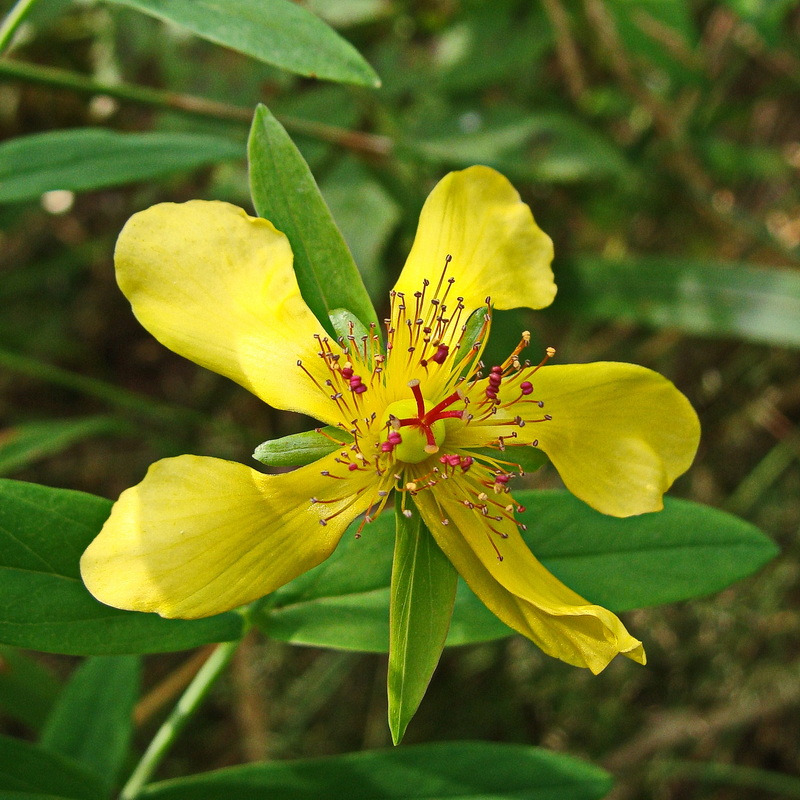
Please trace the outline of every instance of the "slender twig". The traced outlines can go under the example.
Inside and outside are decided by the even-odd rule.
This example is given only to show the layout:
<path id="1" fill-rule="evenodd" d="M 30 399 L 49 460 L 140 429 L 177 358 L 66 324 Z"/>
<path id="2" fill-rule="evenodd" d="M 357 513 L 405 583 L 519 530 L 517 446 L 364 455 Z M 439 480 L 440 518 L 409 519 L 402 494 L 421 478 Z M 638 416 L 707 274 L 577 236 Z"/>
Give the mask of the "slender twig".
<path id="1" fill-rule="evenodd" d="M 574 102 L 579 102 L 585 91 L 587 85 L 577 46 L 571 31 L 569 18 L 561 3 L 557 0 L 543 0 L 543 7 L 552 25 L 556 38 L 556 54 L 564 75 L 568 89 Z"/>
<path id="2" fill-rule="evenodd" d="M 134 724 L 139 727 L 145 723 L 162 708 L 170 702 L 191 683 L 200 670 L 216 649 L 216 645 L 209 645 L 198 650 L 182 664 L 151 690 L 136 704 L 133 714 Z"/>
<path id="3" fill-rule="evenodd" d="M 239 644 L 239 640 L 220 644 L 205 663 L 156 734 L 120 794 L 120 800 L 134 800 L 151 777 L 185 726 L 197 710 L 217 679 L 221 675 L 233 656 Z"/>
<path id="4" fill-rule="evenodd" d="M 226 121 L 242 124 L 250 124 L 253 116 L 253 109 L 227 104 L 201 97 L 160 90 L 129 84 L 100 82 L 75 72 L 2 58 L 0 62 L 0 76 L 35 83 L 67 89 L 85 94 L 105 95 L 129 102 L 137 103 L 189 115 Z M 393 141 L 388 137 L 351 130 L 315 121 L 278 114 L 278 118 L 287 130 L 372 156 L 385 157 L 393 150 Z"/>
<path id="5" fill-rule="evenodd" d="M 629 61 L 614 21 L 602 0 L 584 0 L 586 13 L 609 60 L 610 66 L 622 87 L 651 115 L 655 132 L 671 147 L 672 153 L 670 160 L 674 171 L 685 183 L 701 209 L 714 221 L 729 230 L 733 229 L 738 233 L 743 230 L 754 239 L 796 260 L 799 248 L 787 246 L 770 231 L 761 221 L 754 218 L 744 209 L 732 202 L 726 206 L 713 202 L 717 187 L 689 147 L 687 140 L 684 115 L 653 93 L 637 78 Z"/>
<path id="6" fill-rule="evenodd" d="M 796 662 L 780 672 L 771 667 L 761 669 L 731 698 L 717 707 L 698 713 L 687 711 L 670 711 L 652 717 L 639 734 L 608 755 L 603 761 L 603 766 L 614 772 L 628 772 L 641 767 L 656 755 L 665 753 L 671 748 L 702 740 L 710 741 L 724 732 L 754 723 L 775 714 L 784 713 L 800 704 L 800 663 Z M 627 800 L 634 792 L 633 784 L 620 781 L 607 800 Z"/>
<path id="7" fill-rule="evenodd" d="M 261 658 L 256 646 L 255 631 L 251 631 L 250 635 L 243 639 L 232 664 L 231 675 L 236 699 L 233 707 L 240 731 L 242 751 L 246 760 L 252 762 L 266 761 L 270 753 L 268 733 L 269 725 L 269 714 L 259 673 Z"/>
<path id="8" fill-rule="evenodd" d="M 39 0 L 18 0 L 0 24 L 0 53 L 6 50 L 10 44 L 17 30 L 33 6 Z"/>

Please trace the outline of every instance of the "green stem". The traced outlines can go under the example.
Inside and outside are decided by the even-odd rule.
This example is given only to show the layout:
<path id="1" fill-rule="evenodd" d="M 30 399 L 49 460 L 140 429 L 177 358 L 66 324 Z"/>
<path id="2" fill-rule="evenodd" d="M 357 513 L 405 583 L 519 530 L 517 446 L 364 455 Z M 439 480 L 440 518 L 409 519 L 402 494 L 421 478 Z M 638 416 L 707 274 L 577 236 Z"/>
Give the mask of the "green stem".
<path id="1" fill-rule="evenodd" d="M 199 707 L 232 658 L 240 642 L 240 640 L 219 644 L 216 649 L 197 674 L 156 734 L 138 764 L 120 793 L 119 800 L 135 800 L 181 732 Z"/>
<path id="2" fill-rule="evenodd" d="M 19 26 L 23 21 L 37 0 L 18 0 L 7 15 L 0 26 L 0 53 L 6 50 Z"/>
<path id="3" fill-rule="evenodd" d="M 158 90 L 135 85 L 102 83 L 75 72 L 4 59 L 0 61 L 0 76 L 67 89 L 85 94 L 105 95 L 122 100 L 151 106 L 189 115 L 247 124 L 251 123 L 253 114 L 252 109 L 223 103 L 201 97 Z M 387 137 L 350 130 L 315 121 L 280 115 L 279 120 L 290 131 L 371 155 L 382 157 L 390 153 L 394 143 Z"/>

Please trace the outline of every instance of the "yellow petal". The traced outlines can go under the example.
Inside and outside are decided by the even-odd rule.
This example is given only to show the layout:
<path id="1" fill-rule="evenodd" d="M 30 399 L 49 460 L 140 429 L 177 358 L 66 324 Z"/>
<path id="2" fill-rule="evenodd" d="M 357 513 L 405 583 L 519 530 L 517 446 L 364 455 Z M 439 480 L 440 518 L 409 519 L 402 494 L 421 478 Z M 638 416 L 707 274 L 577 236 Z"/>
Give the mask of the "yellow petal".
<path id="1" fill-rule="evenodd" d="M 186 455 L 155 462 L 141 483 L 123 492 L 101 532 L 89 546 L 81 559 L 81 573 L 88 590 L 102 602 L 118 608 L 158 613 L 165 617 L 196 618 L 220 613 L 260 598 L 329 557 L 350 521 L 367 506 L 365 484 L 374 477 L 357 472 L 349 482 L 322 476 L 320 471 L 334 467 L 333 455 L 290 473 L 266 476 L 236 462 Z M 322 500 L 339 499 L 328 503 L 311 503 L 312 495 Z M 323 526 L 319 520 L 342 511 Z"/>
<path id="2" fill-rule="evenodd" d="M 576 666 L 587 667 L 596 674 L 603 670 L 616 655 L 621 653 L 640 663 L 646 663 L 642 644 L 630 635 L 617 617 L 606 609 L 589 603 L 558 580 L 533 556 L 512 523 L 491 521 L 492 526 L 509 538 L 503 538 L 490 529 L 485 517 L 457 502 L 426 491 L 418 494 L 415 500 L 425 521 L 437 542 L 473 591 L 490 610 L 509 626 L 530 639 L 546 653 Z M 504 559 L 499 561 L 493 542 Z"/>
<path id="3" fill-rule="evenodd" d="M 700 429 L 697 415 L 687 399 L 664 376 L 639 366 L 609 361 L 588 364 L 544 367 L 533 376 L 534 397 L 544 400 L 542 412 L 551 415 L 553 420 L 525 426 L 526 436 L 535 437 L 558 471 L 567 488 L 575 495 L 602 513 L 622 517 L 660 510 L 663 506 L 662 496 L 677 477 L 691 466 L 699 443 Z"/>
<path id="4" fill-rule="evenodd" d="M 249 217 L 243 210 L 223 202 L 192 201 L 182 204 L 162 203 L 132 216 L 120 234 L 115 253 L 118 282 L 142 325 L 167 347 L 209 369 L 231 378 L 274 407 L 302 412 L 329 423 L 339 421 L 335 406 L 295 363 L 299 360 L 323 381 L 328 377 L 314 335 L 325 333 L 301 297 L 292 267 L 293 257 L 288 240 L 266 220 Z"/>
<path id="5" fill-rule="evenodd" d="M 496 308 L 505 309 L 520 307 L 542 308 L 552 303 L 556 290 L 550 265 L 553 255 L 552 241 L 536 224 L 530 209 L 505 177 L 487 166 L 474 166 L 462 171 L 449 173 L 433 189 L 423 208 L 413 246 L 395 289 L 410 296 L 422 288 L 422 279 L 429 279 L 435 289 L 448 255 L 453 256 L 446 275 L 456 278 L 450 296 L 462 296 L 467 310 L 471 311 L 483 305 L 488 295 Z"/>

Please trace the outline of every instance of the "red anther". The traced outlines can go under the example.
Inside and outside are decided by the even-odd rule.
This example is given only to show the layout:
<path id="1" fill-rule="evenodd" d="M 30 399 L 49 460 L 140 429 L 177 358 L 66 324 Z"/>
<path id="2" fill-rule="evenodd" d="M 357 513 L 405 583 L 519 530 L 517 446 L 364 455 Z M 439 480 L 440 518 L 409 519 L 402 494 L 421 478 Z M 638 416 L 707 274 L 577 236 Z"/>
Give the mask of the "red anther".
<path id="1" fill-rule="evenodd" d="M 362 382 L 361 376 L 357 375 L 352 375 L 349 379 L 349 384 L 352 388 L 358 385 Z"/>
<path id="2" fill-rule="evenodd" d="M 390 442 L 387 441 L 382 443 L 380 448 L 382 452 L 392 452 L 394 448 L 394 444 Z"/>
<path id="3" fill-rule="evenodd" d="M 523 381 L 520 385 L 520 389 L 523 395 L 530 395 L 533 391 L 533 384 L 528 381 Z"/>
<path id="4" fill-rule="evenodd" d="M 499 374 L 501 375 L 503 371 L 502 367 L 498 365 L 496 365 L 491 368 L 491 373 L 495 374 Z"/>
<path id="5" fill-rule="evenodd" d="M 350 463 L 348 467 L 348 470 L 352 472 L 358 469 L 358 464 L 354 463 Z"/>
<path id="6" fill-rule="evenodd" d="M 471 456 L 467 456 L 463 458 L 462 457 L 460 465 L 463 471 L 467 471 L 471 466 L 475 460 Z"/>
<path id="7" fill-rule="evenodd" d="M 366 392 L 368 388 L 367 386 L 363 384 L 358 384 L 360 385 L 354 387 L 353 390 L 356 394 L 360 394 Z"/>
<path id="8" fill-rule="evenodd" d="M 502 473 L 495 475 L 495 483 L 503 484 L 507 484 L 509 482 L 510 476 Z"/>
<path id="9" fill-rule="evenodd" d="M 346 379 L 350 379 L 354 374 L 354 370 L 350 367 L 342 367 L 341 372 L 342 376 Z"/>
<path id="10" fill-rule="evenodd" d="M 522 505 L 517 505 L 516 509 L 517 513 L 523 513 L 526 511 L 526 507 Z"/>
<path id="11" fill-rule="evenodd" d="M 444 363 L 447 358 L 449 354 L 449 349 L 448 345 L 444 344 L 440 344 L 437 349 L 436 353 L 432 356 L 430 360 L 440 365 Z"/>
<path id="12" fill-rule="evenodd" d="M 402 443 L 402 437 L 397 431 L 393 431 L 388 434 L 387 440 L 389 444 L 396 445 Z"/>
<path id="13" fill-rule="evenodd" d="M 502 380 L 501 376 L 494 373 L 490 375 L 488 380 L 491 387 L 495 389 L 499 388 L 501 384 Z"/>
<path id="14" fill-rule="evenodd" d="M 486 388 L 485 392 L 486 396 L 492 399 L 492 400 L 496 400 L 498 395 L 496 389 L 490 386 Z"/>

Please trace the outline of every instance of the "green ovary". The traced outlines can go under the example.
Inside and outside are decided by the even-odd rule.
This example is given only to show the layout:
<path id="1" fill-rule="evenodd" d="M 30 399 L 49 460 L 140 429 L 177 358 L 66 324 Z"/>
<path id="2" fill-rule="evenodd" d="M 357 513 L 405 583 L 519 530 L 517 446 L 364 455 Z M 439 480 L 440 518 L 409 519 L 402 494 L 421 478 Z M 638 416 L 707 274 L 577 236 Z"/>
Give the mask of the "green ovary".
<path id="1" fill-rule="evenodd" d="M 389 425 L 388 431 L 396 431 L 402 436 L 402 442 L 395 446 L 393 453 L 397 460 L 406 463 L 417 464 L 431 457 L 432 453 L 424 449 L 430 444 L 425 431 L 426 427 L 431 431 L 437 447 L 441 446 L 445 439 L 446 433 L 446 425 L 443 419 L 436 420 L 429 426 L 423 426 L 418 417 L 418 411 L 416 401 L 412 399 L 405 399 L 391 403 L 385 410 L 382 421 L 382 425 L 385 430 L 392 416 L 399 420 L 408 419 L 413 419 L 415 423 L 408 423 L 397 428 Z M 429 405 L 426 399 L 426 406 Z"/>

